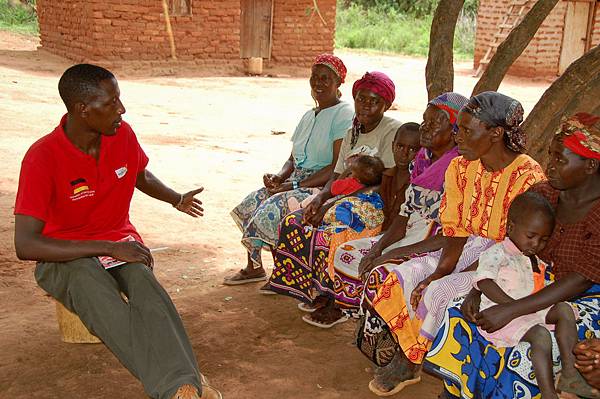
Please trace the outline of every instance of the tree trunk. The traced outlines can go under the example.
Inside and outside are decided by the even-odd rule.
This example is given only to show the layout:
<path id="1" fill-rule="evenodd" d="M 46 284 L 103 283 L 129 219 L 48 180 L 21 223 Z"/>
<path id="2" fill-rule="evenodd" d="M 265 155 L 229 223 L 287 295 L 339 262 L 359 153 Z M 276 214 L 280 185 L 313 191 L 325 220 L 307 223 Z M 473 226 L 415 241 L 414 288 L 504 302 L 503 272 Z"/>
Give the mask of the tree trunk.
<path id="1" fill-rule="evenodd" d="M 430 37 L 428 60 L 425 73 L 428 96 L 429 101 L 442 93 L 453 90 L 453 80 L 454 76 L 453 63 L 453 46 L 454 36 L 457 20 L 464 4 L 464 0 L 440 0 L 435 12 L 432 22 Z"/>
<path id="2" fill-rule="evenodd" d="M 529 154 L 539 162 L 545 165 L 547 158 L 547 149 L 561 117 L 578 110 L 582 110 L 583 105 L 592 112 L 599 107 L 598 91 L 600 76 L 600 45 L 593 48 L 569 66 L 565 71 L 545 92 L 533 109 L 523 124 L 523 128 L 526 133 L 530 143 Z M 583 104 L 586 99 L 591 99 L 589 104 Z"/>
<path id="3" fill-rule="evenodd" d="M 511 31 L 507 37 L 498 47 L 496 52 L 485 69 L 483 74 L 473 90 L 472 95 L 475 95 L 485 91 L 496 91 L 500 85 L 508 70 L 513 63 L 522 53 L 532 39 L 542 23 L 558 2 L 558 0 L 539 0 L 526 15 L 520 23 Z"/>

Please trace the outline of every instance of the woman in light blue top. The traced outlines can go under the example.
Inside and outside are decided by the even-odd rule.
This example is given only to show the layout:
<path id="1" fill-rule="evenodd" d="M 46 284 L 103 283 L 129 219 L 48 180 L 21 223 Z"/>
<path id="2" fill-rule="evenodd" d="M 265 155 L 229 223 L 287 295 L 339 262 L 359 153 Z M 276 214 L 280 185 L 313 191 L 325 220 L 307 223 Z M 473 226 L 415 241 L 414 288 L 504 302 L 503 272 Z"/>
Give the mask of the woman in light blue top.
<path id="1" fill-rule="evenodd" d="M 230 214 L 243 233 L 242 243 L 248 251 L 246 267 L 223 281 L 227 285 L 235 285 L 266 280 L 266 275 L 261 258 L 261 248 L 271 249 L 277 240 L 279 222 L 290 210 L 290 204 L 297 204 L 312 194 L 319 192 L 321 188 L 329 179 L 336 164 L 342 141 L 352 123 L 354 111 L 350 104 L 340 101 L 339 87 L 344 81 L 346 69 L 341 59 L 329 54 L 324 54 L 317 57 L 313 65 L 310 80 L 311 92 L 317 106 L 306 112 L 297 126 L 291 140 L 293 144 L 291 155 L 277 174 L 266 173 L 263 177 L 264 186 L 248 195 Z"/>

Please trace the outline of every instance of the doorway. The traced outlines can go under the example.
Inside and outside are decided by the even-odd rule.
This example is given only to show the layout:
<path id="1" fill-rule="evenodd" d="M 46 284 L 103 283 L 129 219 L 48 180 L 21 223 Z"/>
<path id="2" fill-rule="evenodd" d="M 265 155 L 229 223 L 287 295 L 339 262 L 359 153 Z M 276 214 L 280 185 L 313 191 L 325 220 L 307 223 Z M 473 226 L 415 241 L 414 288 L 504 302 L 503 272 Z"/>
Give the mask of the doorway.
<path id="1" fill-rule="evenodd" d="M 240 37 L 240 58 L 247 58 L 256 57 L 266 59 L 270 59 L 271 55 L 272 39 L 272 28 L 273 0 L 241 0 Z"/>
<path id="2" fill-rule="evenodd" d="M 559 74 L 562 74 L 572 62 L 579 58 L 589 49 L 589 45 L 593 12 L 595 9 L 595 0 L 581 0 L 575 1 L 571 0 L 567 2 L 567 8 L 565 20 L 559 65 Z"/>

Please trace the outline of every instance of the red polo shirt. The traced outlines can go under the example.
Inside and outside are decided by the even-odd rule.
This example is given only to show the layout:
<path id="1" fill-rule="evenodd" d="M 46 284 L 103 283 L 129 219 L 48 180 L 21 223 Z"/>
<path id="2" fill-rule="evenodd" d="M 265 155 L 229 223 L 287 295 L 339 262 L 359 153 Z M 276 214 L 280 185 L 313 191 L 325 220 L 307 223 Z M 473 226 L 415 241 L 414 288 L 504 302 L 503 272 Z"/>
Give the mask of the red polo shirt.
<path id="1" fill-rule="evenodd" d="M 22 163 L 14 213 L 31 216 L 44 221 L 43 235 L 59 239 L 88 240 L 106 240 L 117 241 L 130 235 L 141 242 L 141 238 L 129 220 L 129 209 L 138 173 L 144 170 L 148 162 L 148 158 L 140 146 L 134 133 L 129 125 L 123 121 L 114 136 L 102 136 L 98 161 L 80 150 L 71 143 L 66 136 L 63 127 L 66 120 L 66 114 L 53 132 L 43 137 L 31 146 L 24 158 Z"/>

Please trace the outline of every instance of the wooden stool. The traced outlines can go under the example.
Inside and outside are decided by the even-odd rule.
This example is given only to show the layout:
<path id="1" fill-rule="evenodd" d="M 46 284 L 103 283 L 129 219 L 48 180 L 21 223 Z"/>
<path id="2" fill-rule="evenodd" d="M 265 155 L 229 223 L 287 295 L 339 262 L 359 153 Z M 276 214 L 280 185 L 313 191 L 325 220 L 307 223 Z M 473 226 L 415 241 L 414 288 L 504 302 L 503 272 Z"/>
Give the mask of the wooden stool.
<path id="1" fill-rule="evenodd" d="M 66 343 L 101 343 L 101 340 L 89 332 L 89 331 L 81 321 L 78 316 L 67 309 L 59 302 L 55 300 L 56 306 L 56 314 L 62 341 Z"/>

